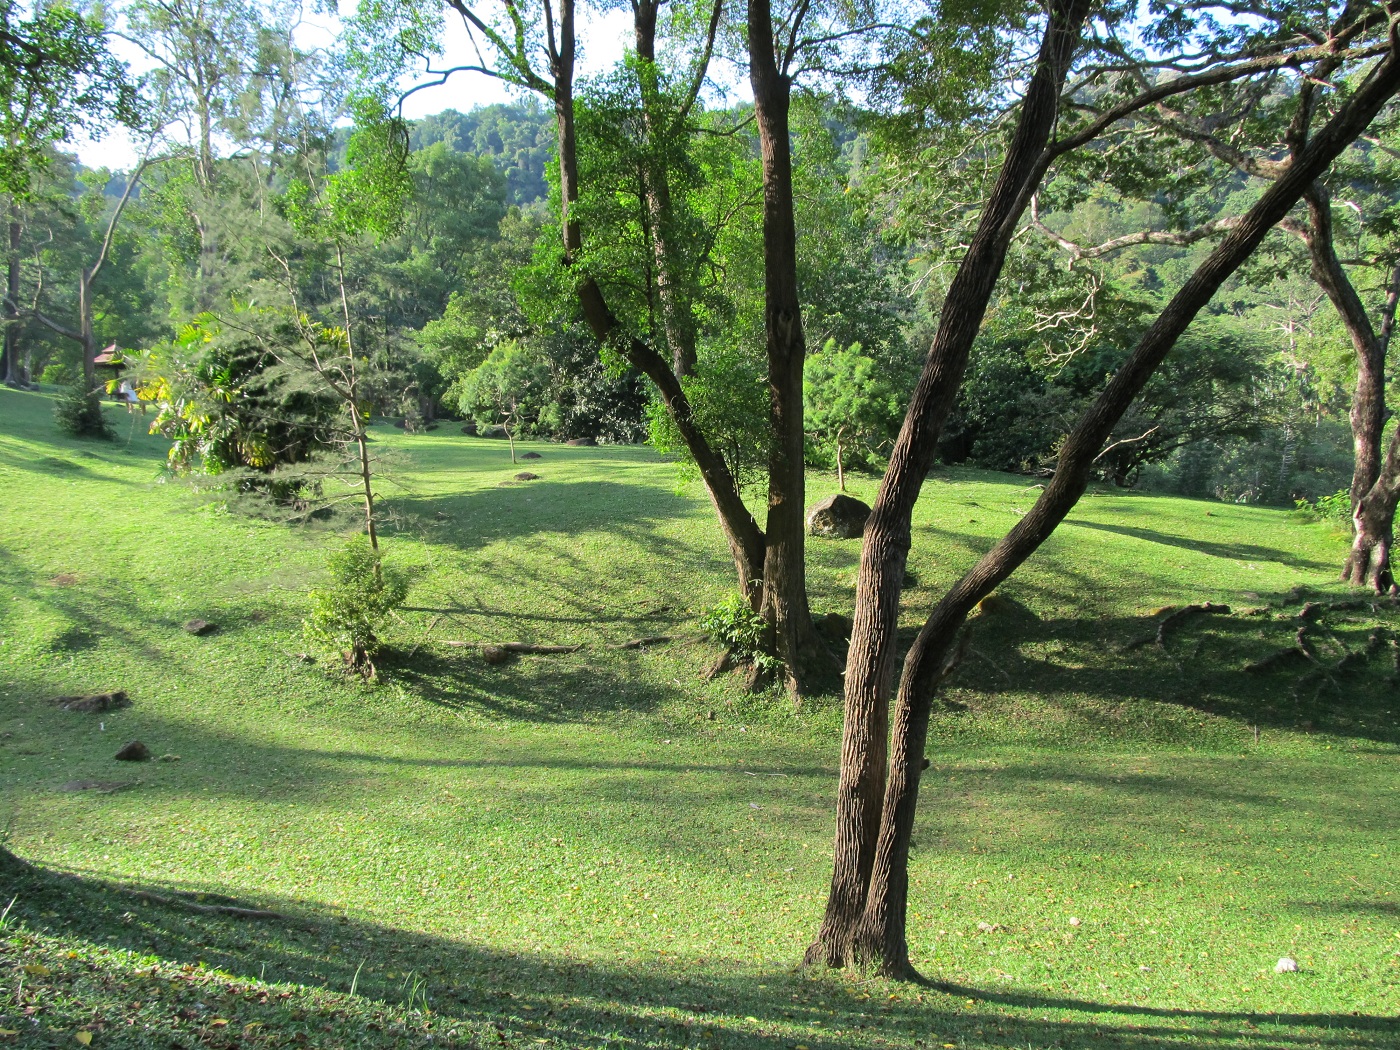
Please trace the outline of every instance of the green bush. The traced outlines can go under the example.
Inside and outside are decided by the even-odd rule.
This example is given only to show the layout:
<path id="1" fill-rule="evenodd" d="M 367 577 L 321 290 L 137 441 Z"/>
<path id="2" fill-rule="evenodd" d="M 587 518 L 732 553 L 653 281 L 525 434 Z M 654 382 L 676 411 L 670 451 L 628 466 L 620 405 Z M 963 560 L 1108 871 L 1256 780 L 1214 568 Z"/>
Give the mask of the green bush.
<path id="1" fill-rule="evenodd" d="M 303 623 L 304 634 L 309 644 L 322 650 L 339 654 L 349 670 L 371 677 L 376 673 L 371 659 L 381 646 L 377 631 L 383 620 L 406 600 L 409 588 L 408 576 L 384 565 L 377 551 L 372 548 L 367 537 L 360 534 L 327 557 L 330 586 L 311 592 L 312 613 Z"/>
<path id="2" fill-rule="evenodd" d="M 1344 529 L 1350 527 L 1352 519 L 1351 497 L 1349 489 L 1342 489 L 1331 495 L 1321 496 L 1312 501 L 1302 498 L 1294 502 L 1298 510 L 1319 521 L 1325 522 Z"/>
<path id="3" fill-rule="evenodd" d="M 42 384 L 57 386 L 70 386 L 76 379 L 73 369 L 63 363 L 55 362 L 47 365 L 41 373 L 40 380 Z"/>
<path id="4" fill-rule="evenodd" d="M 765 671 L 779 667 L 779 662 L 766 649 L 767 626 L 764 620 L 752 609 L 748 600 L 740 594 L 732 594 L 707 610 L 700 620 L 700 627 L 715 640 L 725 644 L 737 655 L 748 659 Z"/>
<path id="5" fill-rule="evenodd" d="M 84 381 L 80 378 L 64 390 L 55 406 L 55 414 L 59 429 L 74 437 L 87 437 L 114 440 L 115 434 L 102 410 L 99 390 L 86 390 Z"/>

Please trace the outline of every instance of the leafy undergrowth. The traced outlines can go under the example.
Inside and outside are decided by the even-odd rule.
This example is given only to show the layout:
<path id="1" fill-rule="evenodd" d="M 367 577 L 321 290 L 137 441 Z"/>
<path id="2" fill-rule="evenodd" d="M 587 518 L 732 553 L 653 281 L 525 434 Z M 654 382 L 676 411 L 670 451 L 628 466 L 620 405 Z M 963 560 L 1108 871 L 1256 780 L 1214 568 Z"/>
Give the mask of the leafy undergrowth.
<path id="1" fill-rule="evenodd" d="M 1095 492 L 975 624 L 971 651 L 933 723 L 911 868 L 910 951 L 935 988 L 795 970 L 825 902 L 840 715 L 837 696 L 813 697 L 798 712 L 778 693 L 747 697 L 734 678 L 702 679 L 716 649 L 696 638 L 699 615 L 733 589 L 725 548 L 706 503 L 645 449 L 533 446 L 538 481 L 517 484 L 505 447 L 485 440 L 376 430 L 376 446 L 403 454 L 389 493 L 388 556 L 417 574 L 409 610 L 388 630 L 379 685 L 357 685 L 302 659 L 299 626 L 335 532 L 254 521 L 159 480 L 162 449 L 121 418 L 117 444 L 73 442 L 56 434 L 45 398 L 0 390 L 0 823 L 32 869 L 0 872 L 0 908 L 15 897 L 0 944 L 0 1043 L 109 1046 L 412 1045 L 843 1047 L 1383 1047 L 1400 1045 L 1400 898 L 1395 871 L 1400 794 L 1394 606 L 1353 600 L 1334 580 L 1345 540 L 1289 512 L 1138 494 Z M 931 477 L 919 504 L 902 631 L 912 631 L 942 590 L 1036 498 L 1025 478 L 947 471 Z M 811 540 L 813 608 L 849 614 L 859 544 Z M 583 644 L 577 652 L 488 665 L 471 642 Z M 55 708 L 56 695 L 126 689 L 132 707 L 90 715 Z M 1165 608 L 1210 601 L 1232 609 L 1183 619 L 1156 643 Z M 1246 666 L 1292 645 L 1302 624 L 1312 653 L 1253 673 Z M 168 760 L 127 766 L 112 755 L 132 738 Z M 176 900 L 278 911 L 262 919 L 199 911 Z M 662 634 L 674 641 L 630 650 L 618 643 Z M 180 629 L 192 617 L 218 625 L 201 637 Z M 1274 973 L 1285 954 L 1302 969 Z"/>

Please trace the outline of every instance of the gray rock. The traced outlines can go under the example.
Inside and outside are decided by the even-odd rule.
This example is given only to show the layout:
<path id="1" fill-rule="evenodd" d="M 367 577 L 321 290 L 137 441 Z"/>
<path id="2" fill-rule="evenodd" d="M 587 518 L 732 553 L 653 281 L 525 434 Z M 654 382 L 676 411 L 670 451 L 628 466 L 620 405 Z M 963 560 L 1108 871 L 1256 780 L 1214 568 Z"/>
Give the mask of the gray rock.
<path id="1" fill-rule="evenodd" d="M 151 759 L 151 752 L 140 740 L 129 742 L 117 752 L 114 758 L 119 761 L 143 762 Z"/>
<path id="2" fill-rule="evenodd" d="M 527 471 L 523 471 L 518 473 L 514 476 L 514 480 L 519 481 L 527 481 L 538 480 L 540 476 L 536 474 Z"/>
<path id="3" fill-rule="evenodd" d="M 521 457 L 522 459 L 533 460 L 541 459 L 542 457 L 540 453 L 532 451 L 523 453 Z"/>
<path id="4" fill-rule="evenodd" d="M 217 629 L 217 625 L 198 618 L 187 621 L 182 628 L 188 633 L 198 636 L 208 635 Z"/>
<path id="5" fill-rule="evenodd" d="M 815 536 L 848 539 L 861 537 L 872 509 L 864 502 L 844 494 L 834 494 L 813 505 L 808 511 L 806 520 L 809 534 Z"/>

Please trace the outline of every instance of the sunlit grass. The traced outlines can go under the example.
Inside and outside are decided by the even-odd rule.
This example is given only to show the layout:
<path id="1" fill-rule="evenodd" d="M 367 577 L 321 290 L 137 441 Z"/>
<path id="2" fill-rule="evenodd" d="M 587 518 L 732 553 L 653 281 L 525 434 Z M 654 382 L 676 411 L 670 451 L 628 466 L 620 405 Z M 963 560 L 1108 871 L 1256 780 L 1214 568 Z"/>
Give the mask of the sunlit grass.
<path id="1" fill-rule="evenodd" d="M 163 449 L 120 413 L 118 444 L 73 443 L 58 436 L 44 398 L 0 390 L 0 812 L 12 848 L 46 873 L 21 881 L 0 971 L 55 960 L 75 977 L 25 978 L 50 998 L 37 1026 L 18 1019 L 11 976 L 0 995 L 0 1027 L 65 1047 L 96 1011 L 110 1020 L 92 1045 L 152 1046 L 151 1037 L 251 1046 L 300 1032 L 317 1045 L 423 1045 L 423 1040 L 633 1046 L 1397 1046 L 1400 987 L 1395 813 L 1400 812 L 1393 664 L 1386 649 L 1353 677 L 1330 681 L 1245 674 L 1242 666 L 1292 639 L 1295 588 L 1332 593 L 1344 539 L 1285 511 L 1127 493 L 1094 493 L 1004 592 L 1028 609 L 985 618 L 934 727 L 912 868 L 911 952 L 944 991 L 793 972 L 823 907 L 839 732 L 839 698 L 813 698 L 797 713 L 781 695 L 746 697 L 735 680 L 699 677 L 716 650 L 696 637 L 698 612 L 733 588 L 727 554 L 707 503 L 647 449 L 531 445 L 538 481 L 517 484 L 504 442 L 376 429 L 377 447 L 402 453 L 384 488 L 393 511 L 387 556 L 420 574 L 374 688 L 349 683 L 299 658 L 304 597 L 337 534 L 250 520 L 159 479 Z M 931 476 L 917 514 L 906 627 L 1037 497 L 1028 479 L 955 470 Z M 122 986 L 149 963 L 108 950 L 108 944 L 180 966 L 200 960 L 256 987 L 231 995 L 222 1027 Z M 102 882 L 167 892 L 192 888 L 306 918 L 307 925 L 237 920 L 101 891 Z M 813 608 L 850 613 L 859 544 L 811 540 Z M 1123 648 L 1155 627 L 1154 609 L 1208 599 L 1250 614 L 1191 620 L 1164 647 Z M 580 652 L 489 666 L 462 640 L 586 643 Z M 1394 615 L 1362 608 L 1329 616 L 1323 646 L 1333 660 Z M 116 687 L 131 692 L 133 707 L 98 717 L 55 711 L 51 696 Z M 257 1006 L 259 982 L 285 982 L 301 1020 Z M 132 738 L 179 760 L 127 766 L 110 756 Z M 82 779 L 130 784 L 113 794 L 55 789 Z M 637 651 L 611 645 L 657 634 L 677 641 Z M 220 625 L 205 638 L 180 629 L 193 616 Z M 1281 955 L 1299 960 L 1300 974 L 1273 973 Z"/>

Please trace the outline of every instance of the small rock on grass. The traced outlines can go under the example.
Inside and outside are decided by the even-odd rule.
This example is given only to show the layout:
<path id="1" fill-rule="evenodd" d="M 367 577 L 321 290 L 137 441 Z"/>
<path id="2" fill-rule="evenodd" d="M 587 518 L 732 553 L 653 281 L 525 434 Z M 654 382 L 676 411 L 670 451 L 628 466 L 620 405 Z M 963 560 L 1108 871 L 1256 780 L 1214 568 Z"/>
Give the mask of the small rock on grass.
<path id="1" fill-rule="evenodd" d="M 523 471 L 518 473 L 514 476 L 514 480 L 519 481 L 525 481 L 538 480 L 540 476 L 527 471 Z"/>
<path id="2" fill-rule="evenodd" d="M 1274 968 L 1276 973 L 1285 973 L 1296 972 L 1300 969 L 1298 963 L 1293 959 L 1289 957 L 1284 957 L 1279 959 Z"/>
<path id="3" fill-rule="evenodd" d="M 198 636 L 206 635 L 216 630 L 218 626 L 205 620 L 195 618 L 188 621 L 183 625 L 183 629 L 188 633 Z"/>
<path id="4" fill-rule="evenodd" d="M 535 460 L 543 458 L 539 452 L 530 451 L 522 454 L 521 459 Z"/>
<path id="5" fill-rule="evenodd" d="M 139 739 L 128 743 L 117 752 L 114 758 L 119 761 L 143 762 L 150 760 L 152 756 L 150 750 Z"/>
<path id="6" fill-rule="evenodd" d="M 510 652 L 503 647 L 492 645 L 486 645 L 481 650 L 484 660 L 491 665 L 498 665 L 506 663 L 510 658 Z"/>

